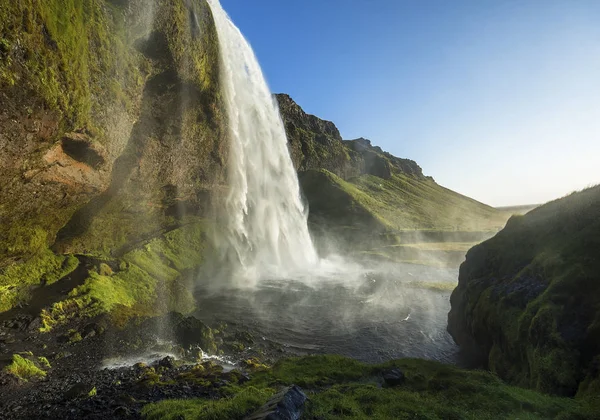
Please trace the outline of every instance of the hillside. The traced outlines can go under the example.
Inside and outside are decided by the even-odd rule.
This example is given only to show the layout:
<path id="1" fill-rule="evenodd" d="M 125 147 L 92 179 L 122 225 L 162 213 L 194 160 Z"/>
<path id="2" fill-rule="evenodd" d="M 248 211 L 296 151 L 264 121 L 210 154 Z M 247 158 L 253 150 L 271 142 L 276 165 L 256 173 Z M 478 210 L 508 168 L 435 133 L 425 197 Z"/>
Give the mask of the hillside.
<path id="1" fill-rule="evenodd" d="M 491 239 L 469 250 L 465 263 L 461 266 L 458 286 L 452 294 L 448 329 L 458 344 L 481 361 L 483 365 L 513 384 L 564 395 L 598 395 L 600 388 L 600 276 L 600 186 L 596 186 L 554 201 L 537 208 L 522 216 L 513 216 L 504 229 Z"/>
<path id="2" fill-rule="evenodd" d="M 418 164 L 411 160 L 396 157 L 371 144 L 368 139 L 343 140 L 334 124 L 307 113 L 286 94 L 276 95 L 287 132 L 292 158 L 298 170 L 302 190 L 309 207 L 309 221 L 316 238 L 328 243 L 333 240 L 340 246 L 367 253 L 372 256 L 397 261 L 458 265 L 463 260 L 465 248 L 489 237 L 503 227 L 511 213 L 498 210 L 441 186 L 430 177 L 424 175 Z M 413 244 L 428 243 L 427 247 L 417 247 Z M 450 248 L 447 242 L 451 242 L 456 245 Z"/>

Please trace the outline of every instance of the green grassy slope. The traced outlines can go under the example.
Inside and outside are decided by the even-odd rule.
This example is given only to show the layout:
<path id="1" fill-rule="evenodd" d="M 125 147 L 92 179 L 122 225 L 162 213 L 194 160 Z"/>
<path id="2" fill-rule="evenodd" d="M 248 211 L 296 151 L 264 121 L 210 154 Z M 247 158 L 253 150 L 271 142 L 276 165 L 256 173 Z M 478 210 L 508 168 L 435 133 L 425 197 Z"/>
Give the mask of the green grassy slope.
<path id="1" fill-rule="evenodd" d="M 300 173 L 301 186 L 310 206 L 312 220 L 322 220 L 331 225 L 344 226 L 348 228 L 375 230 L 381 233 L 394 233 L 408 230 L 461 231 L 469 232 L 496 231 L 504 225 L 507 216 L 491 207 L 442 187 L 429 178 L 419 178 L 395 172 L 390 179 L 384 179 L 371 175 L 363 175 L 346 181 L 326 170 L 314 171 Z"/>

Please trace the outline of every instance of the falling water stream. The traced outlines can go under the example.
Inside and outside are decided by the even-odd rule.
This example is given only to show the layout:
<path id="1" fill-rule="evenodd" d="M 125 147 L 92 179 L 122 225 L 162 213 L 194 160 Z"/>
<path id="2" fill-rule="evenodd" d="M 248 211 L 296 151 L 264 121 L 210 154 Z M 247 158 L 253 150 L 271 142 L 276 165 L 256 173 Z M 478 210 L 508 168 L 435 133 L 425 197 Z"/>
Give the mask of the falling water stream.
<path id="1" fill-rule="evenodd" d="M 234 258 L 229 260 L 239 264 L 239 270 L 235 275 L 252 284 L 263 278 L 286 278 L 318 264 L 318 258 L 307 227 L 307 212 L 302 202 L 297 176 L 288 150 L 286 134 L 278 109 L 250 45 L 222 8 L 218 0 L 209 0 L 219 36 L 221 55 L 221 80 L 228 117 L 229 135 L 231 143 L 228 179 L 230 190 L 227 200 L 228 225 L 227 230 L 227 244 Z"/>
<path id="2" fill-rule="evenodd" d="M 451 360 L 456 349 L 445 330 L 449 293 L 404 287 L 413 275 L 409 271 L 419 270 L 420 280 L 455 282 L 455 272 L 395 266 L 374 274 L 373 270 L 340 257 L 319 258 L 310 236 L 307 224 L 307 210 L 302 202 L 297 175 L 289 153 L 285 130 L 278 109 L 251 46 L 220 5 L 219 0 L 208 0 L 217 29 L 221 56 L 221 84 L 227 112 L 230 147 L 228 182 L 230 187 L 226 202 L 227 223 L 221 247 L 226 257 L 227 276 L 231 277 L 228 286 L 216 292 L 214 278 L 210 278 L 198 294 L 198 317 L 206 321 L 243 322 L 260 335 L 305 352 L 334 352 L 372 361 L 404 356 Z"/>

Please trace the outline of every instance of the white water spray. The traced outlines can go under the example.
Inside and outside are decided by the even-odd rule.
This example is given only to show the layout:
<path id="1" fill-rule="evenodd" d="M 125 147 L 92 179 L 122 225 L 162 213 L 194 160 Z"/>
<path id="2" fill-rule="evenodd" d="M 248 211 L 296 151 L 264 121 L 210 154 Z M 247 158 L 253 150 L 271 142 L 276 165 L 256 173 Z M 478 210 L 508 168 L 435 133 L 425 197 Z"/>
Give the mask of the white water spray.
<path id="1" fill-rule="evenodd" d="M 261 279 L 273 279 L 290 278 L 309 271 L 318 264 L 318 257 L 308 231 L 307 214 L 301 199 L 297 176 L 288 150 L 286 134 L 279 112 L 251 47 L 220 5 L 219 0 L 208 0 L 212 10 L 219 39 L 221 55 L 221 80 L 227 112 L 231 145 L 228 179 L 231 188 L 226 202 L 228 215 L 227 242 L 239 268 L 235 274 L 238 279 L 252 284 Z"/>

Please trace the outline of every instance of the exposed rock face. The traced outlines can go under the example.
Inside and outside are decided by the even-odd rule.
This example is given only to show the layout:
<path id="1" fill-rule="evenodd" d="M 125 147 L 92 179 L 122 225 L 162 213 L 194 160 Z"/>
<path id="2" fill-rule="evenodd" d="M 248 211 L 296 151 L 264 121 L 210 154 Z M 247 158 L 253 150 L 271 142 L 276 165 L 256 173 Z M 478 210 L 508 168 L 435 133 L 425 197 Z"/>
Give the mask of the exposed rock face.
<path id="1" fill-rule="evenodd" d="M 566 395 L 599 393 L 600 389 L 600 229 L 600 185 L 544 205 L 523 216 L 513 216 L 502 231 L 491 239 L 471 249 L 460 269 L 459 284 L 452 294 L 448 328 L 457 343 L 487 367 L 509 382 L 543 391 Z"/>
<path id="2" fill-rule="evenodd" d="M 423 177 L 422 170 L 415 161 L 395 157 L 389 153 L 383 151 L 380 147 L 371 145 L 371 141 L 363 138 L 345 141 L 343 142 L 352 150 L 360 154 L 363 158 L 362 163 L 361 173 L 370 174 L 386 179 L 390 179 L 392 171 L 396 171 L 419 178 Z"/>
<path id="3" fill-rule="evenodd" d="M 414 161 L 397 158 L 378 147 L 373 147 L 368 139 L 360 138 L 355 140 L 343 141 L 338 129 L 332 122 L 323 120 L 313 115 L 308 114 L 286 94 L 277 94 L 276 96 L 287 133 L 292 160 L 299 172 L 316 169 L 325 169 L 344 179 L 348 179 L 365 174 L 370 174 L 385 179 L 391 178 L 393 172 L 401 173 L 419 178 L 424 178 L 421 169 Z"/>
<path id="4" fill-rule="evenodd" d="M 285 94 L 277 94 L 276 96 L 288 138 L 290 152 L 295 166 L 299 172 L 314 169 L 325 169 L 343 178 L 360 175 L 360 165 L 358 161 L 358 155 L 344 146 L 341 136 L 337 128 L 332 122 L 323 120 L 313 115 L 305 113 L 300 106 L 296 104 L 290 96 Z"/>

